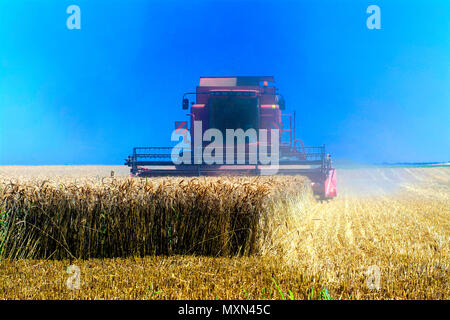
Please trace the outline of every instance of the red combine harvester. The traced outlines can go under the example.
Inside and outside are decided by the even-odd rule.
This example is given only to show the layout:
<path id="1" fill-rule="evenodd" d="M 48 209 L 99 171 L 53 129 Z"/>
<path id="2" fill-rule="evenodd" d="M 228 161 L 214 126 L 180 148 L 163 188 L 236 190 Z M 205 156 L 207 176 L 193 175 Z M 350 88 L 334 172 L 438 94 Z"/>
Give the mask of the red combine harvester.
<path id="1" fill-rule="evenodd" d="M 196 92 L 184 93 L 182 108 L 187 111 L 190 107 L 189 121 L 175 121 L 175 133 L 184 138 L 185 147 L 135 147 L 124 165 L 131 167 L 130 175 L 142 177 L 163 176 L 244 175 L 264 175 L 268 165 L 258 159 L 256 164 L 251 156 L 259 153 L 262 147 L 270 154 L 278 157 L 276 175 L 301 175 L 309 177 L 314 192 L 324 198 L 334 198 L 337 194 L 336 169 L 332 167 L 331 158 L 325 151 L 325 146 L 315 147 L 304 146 L 303 141 L 295 138 L 295 114 L 280 114 L 285 108 L 284 98 L 278 92 L 272 76 L 238 76 L 234 77 L 201 77 Z M 213 163 L 204 160 L 201 155 L 210 142 L 203 140 L 204 132 L 212 128 L 217 129 L 224 133 L 229 129 L 246 131 L 250 128 L 260 132 L 255 141 L 250 134 L 244 143 L 244 148 L 239 149 L 239 144 L 223 146 L 223 152 L 217 153 L 224 159 L 237 161 L 231 165 L 229 161 L 217 161 Z M 278 150 L 272 150 L 271 130 L 278 131 Z M 268 131 L 267 139 L 261 139 L 261 128 Z M 174 156 L 191 160 L 186 162 L 174 161 Z M 189 95 L 195 95 L 195 101 L 189 107 Z M 228 158 L 227 151 L 232 150 L 233 158 Z"/>

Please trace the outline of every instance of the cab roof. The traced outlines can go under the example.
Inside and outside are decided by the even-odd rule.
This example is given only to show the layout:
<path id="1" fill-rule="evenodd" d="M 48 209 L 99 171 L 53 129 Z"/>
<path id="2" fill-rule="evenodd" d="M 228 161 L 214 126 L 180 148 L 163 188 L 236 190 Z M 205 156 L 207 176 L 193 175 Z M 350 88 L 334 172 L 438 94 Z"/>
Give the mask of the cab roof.
<path id="1" fill-rule="evenodd" d="M 213 87 L 216 86 L 260 86 L 261 82 L 274 83 L 274 76 L 230 76 L 228 77 L 200 77 L 200 81 L 199 86 Z"/>

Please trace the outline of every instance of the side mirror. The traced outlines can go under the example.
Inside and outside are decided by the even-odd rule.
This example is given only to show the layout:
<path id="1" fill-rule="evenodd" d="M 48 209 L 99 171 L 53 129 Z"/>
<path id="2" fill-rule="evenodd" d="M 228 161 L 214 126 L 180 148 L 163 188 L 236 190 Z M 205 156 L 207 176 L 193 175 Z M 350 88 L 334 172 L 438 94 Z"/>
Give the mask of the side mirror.
<path id="1" fill-rule="evenodd" d="M 279 102 L 278 100 L 279 105 L 279 109 L 281 110 L 285 110 L 285 102 L 284 97 L 280 96 L 279 97 Z"/>
<path id="2" fill-rule="evenodd" d="M 182 107 L 183 110 L 188 110 L 189 108 L 189 99 L 185 98 L 183 98 Z"/>

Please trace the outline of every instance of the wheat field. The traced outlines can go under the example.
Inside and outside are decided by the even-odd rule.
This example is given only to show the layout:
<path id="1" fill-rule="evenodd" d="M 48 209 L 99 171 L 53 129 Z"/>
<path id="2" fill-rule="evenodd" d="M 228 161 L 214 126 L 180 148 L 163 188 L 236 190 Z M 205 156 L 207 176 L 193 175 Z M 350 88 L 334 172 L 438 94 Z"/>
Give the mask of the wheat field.
<path id="1" fill-rule="evenodd" d="M 28 250 L 16 250 L 19 256 L 10 255 L 0 261 L 0 298 L 9 299 L 284 299 L 448 299 L 450 216 L 450 167 L 422 168 L 374 168 L 338 169 L 339 196 L 335 199 L 321 202 L 313 198 L 301 178 L 275 177 L 262 187 L 267 193 L 237 201 L 245 190 L 242 181 L 227 180 L 234 187 L 225 191 L 230 194 L 228 208 L 246 203 L 245 207 L 227 212 L 244 211 L 256 219 L 247 219 L 247 228 L 255 232 L 243 234 L 227 252 L 213 248 L 225 248 L 230 239 L 222 237 L 221 241 L 211 243 L 207 250 L 190 253 L 182 250 L 156 252 L 157 256 L 137 251 L 133 256 L 123 256 L 127 251 L 114 249 L 118 242 L 110 241 L 107 250 L 115 253 L 115 257 L 96 257 L 99 251 L 85 251 L 70 246 L 68 251 L 80 253 L 66 256 L 60 250 L 58 259 L 37 249 L 40 242 L 31 242 L 41 234 L 22 229 L 11 235 L 11 239 L 26 239 L 31 246 Z M 0 167 L 0 178 L 5 194 L 5 184 L 21 185 L 28 185 L 33 190 L 41 190 L 35 184 L 47 178 L 46 186 L 57 193 L 62 184 L 114 185 L 114 179 L 127 183 L 126 173 L 120 167 L 93 167 L 71 169 L 67 167 Z M 66 285 L 70 275 L 67 268 L 74 264 L 80 268 L 80 289 L 69 290 Z M 208 224 L 224 217 L 214 216 L 207 202 L 200 210 Z M 198 230 L 189 234 L 190 227 L 199 226 L 198 222 L 186 227 L 187 235 L 198 235 Z M 17 201 L 30 189 L 19 189 L 23 192 L 16 192 Z M 235 250 L 243 243 L 253 249 Z M 222 223 L 212 228 L 219 236 Z M 81 252 L 94 252 L 88 260 Z M 110 170 L 115 170 L 115 179 L 109 177 Z M 185 244 L 199 243 L 197 238 Z M 161 182 L 151 181 L 154 188 Z M 246 180 L 252 186 L 255 180 Z M 219 199 L 212 197 L 212 204 Z M 272 199 L 266 203 L 260 199 Z M 139 228 L 138 234 L 146 232 Z M 172 239 L 164 238 L 164 243 Z"/>

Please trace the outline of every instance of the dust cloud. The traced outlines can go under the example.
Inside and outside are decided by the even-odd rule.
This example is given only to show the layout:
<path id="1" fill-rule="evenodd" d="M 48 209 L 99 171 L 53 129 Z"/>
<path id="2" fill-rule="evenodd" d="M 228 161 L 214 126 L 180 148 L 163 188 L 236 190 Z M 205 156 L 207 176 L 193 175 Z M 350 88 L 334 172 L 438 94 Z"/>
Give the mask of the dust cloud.
<path id="1" fill-rule="evenodd" d="M 406 194 L 414 196 L 432 196 L 442 193 L 450 196 L 450 167 L 372 167 L 368 167 L 353 169 L 347 168 L 337 169 L 338 187 L 338 194 L 346 196 L 355 196 L 359 197 L 372 196 L 382 196 Z"/>

